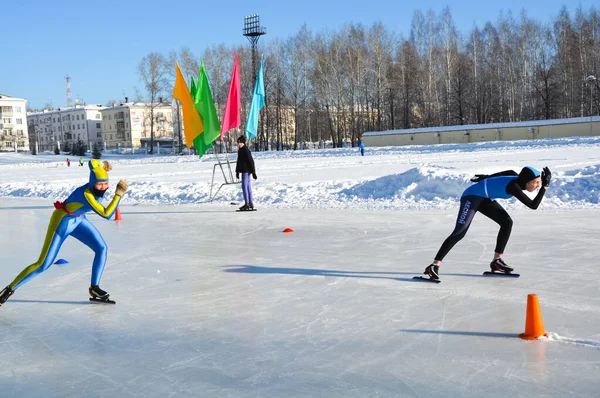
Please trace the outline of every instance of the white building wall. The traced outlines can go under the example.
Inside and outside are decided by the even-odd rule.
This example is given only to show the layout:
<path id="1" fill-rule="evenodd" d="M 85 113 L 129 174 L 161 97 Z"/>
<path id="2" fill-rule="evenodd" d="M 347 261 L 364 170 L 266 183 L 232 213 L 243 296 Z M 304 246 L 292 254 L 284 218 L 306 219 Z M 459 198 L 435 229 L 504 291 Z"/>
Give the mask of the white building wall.
<path id="1" fill-rule="evenodd" d="M 0 150 L 5 151 L 14 151 L 16 150 L 29 151 L 29 143 L 27 123 L 26 108 L 27 101 L 24 99 L 12 97 L 0 94 Z"/>
<path id="2" fill-rule="evenodd" d="M 85 142 L 88 149 L 92 147 L 95 142 L 102 142 L 101 131 L 101 105 L 76 105 L 76 107 L 53 110 L 44 110 L 43 112 L 28 114 L 28 124 L 30 131 L 34 131 L 39 142 L 38 145 L 39 151 L 53 151 L 56 145 L 62 150 L 67 142 L 71 148 L 78 140 Z"/>

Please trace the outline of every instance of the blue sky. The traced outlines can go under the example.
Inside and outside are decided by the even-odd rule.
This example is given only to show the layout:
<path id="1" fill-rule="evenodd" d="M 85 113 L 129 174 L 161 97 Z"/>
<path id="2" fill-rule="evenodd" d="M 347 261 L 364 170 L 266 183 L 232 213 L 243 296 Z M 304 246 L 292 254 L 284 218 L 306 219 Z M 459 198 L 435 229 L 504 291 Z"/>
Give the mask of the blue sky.
<path id="1" fill-rule="evenodd" d="M 52 2 L 45 0 L 2 1 L 0 32 L 2 39 L 2 54 L 0 60 L 0 93 L 27 99 L 30 107 L 38 108 L 49 102 L 58 107 L 66 105 L 65 75 L 70 74 L 73 99 L 80 98 L 88 103 L 103 104 L 112 99 L 122 100 L 124 96 L 135 97 L 135 87 L 141 87 L 136 67 L 141 59 L 150 52 L 168 53 L 186 46 L 199 55 L 205 47 L 222 43 L 226 45 L 249 45 L 241 34 L 244 16 L 257 13 L 261 16 L 261 25 L 267 27 L 268 34 L 260 39 L 265 42 L 277 38 L 284 39 L 297 32 L 304 23 L 314 32 L 338 28 L 346 22 L 358 22 L 368 25 L 379 20 L 392 30 L 408 35 L 414 10 L 440 12 L 447 4 L 450 8 L 454 21 L 460 31 L 469 31 L 474 25 L 482 26 L 488 21 L 495 21 L 501 12 L 511 11 L 517 16 L 522 8 L 533 18 L 546 23 L 557 14 L 566 0 L 506 0 L 489 4 L 483 0 L 453 2 L 430 0 L 412 2 L 372 0 L 368 1 L 348 0 L 306 0 L 294 2 L 266 0 L 255 2 L 234 0 L 226 1 L 177 0 L 170 2 L 150 0 L 135 0 L 94 2 L 66 0 Z M 583 0 L 577 3 L 569 0 L 568 10 L 572 13 L 580 5 L 587 11 L 596 2 L 591 0 Z"/>

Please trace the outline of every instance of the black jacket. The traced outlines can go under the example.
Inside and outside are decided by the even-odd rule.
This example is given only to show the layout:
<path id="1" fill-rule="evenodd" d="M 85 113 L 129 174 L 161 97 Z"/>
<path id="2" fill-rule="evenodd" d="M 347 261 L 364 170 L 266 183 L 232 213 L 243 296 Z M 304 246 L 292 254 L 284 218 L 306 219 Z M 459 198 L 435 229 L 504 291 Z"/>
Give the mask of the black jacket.
<path id="1" fill-rule="evenodd" d="M 250 151 L 246 145 L 243 145 L 238 151 L 238 155 L 236 167 L 236 173 L 248 173 L 255 174 L 255 167 L 253 159 Z"/>

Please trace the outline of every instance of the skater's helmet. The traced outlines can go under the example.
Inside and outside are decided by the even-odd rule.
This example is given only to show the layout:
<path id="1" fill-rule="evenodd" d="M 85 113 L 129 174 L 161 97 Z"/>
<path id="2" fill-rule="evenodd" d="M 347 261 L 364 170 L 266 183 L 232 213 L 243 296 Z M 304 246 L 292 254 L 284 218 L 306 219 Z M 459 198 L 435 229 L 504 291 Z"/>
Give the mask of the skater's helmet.
<path id="1" fill-rule="evenodd" d="M 109 181 L 108 173 L 106 169 L 107 168 L 104 163 L 98 160 L 94 159 L 90 160 L 88 164 L 90 169 L 90 174 L 88 186 L 93 189 L 95 184 L 99 182 Z"/>
<path id="2" fill-rule="evenodd" d="M 540 177 L 540 172 L 536 169 L 530 166 L 525 166 L 518 175 L 517 182 L 522 189 L 525 189 L 525 185 L 530 181 L 534 180 L 536 178 Z"/>

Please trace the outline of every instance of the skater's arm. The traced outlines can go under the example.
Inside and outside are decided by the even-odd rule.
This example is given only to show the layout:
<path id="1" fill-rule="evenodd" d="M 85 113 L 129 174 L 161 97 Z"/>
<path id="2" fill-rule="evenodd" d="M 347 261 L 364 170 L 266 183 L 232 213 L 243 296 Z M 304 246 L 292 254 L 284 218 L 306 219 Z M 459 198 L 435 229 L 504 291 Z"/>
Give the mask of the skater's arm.
<path id="1" fill-rule="evenodd" d="M 516 181 L 511 181 L 506 188 L 506 192 L 512 195 L 525 205 L 534 210 L 538 208 L 543 198 L 546 191 L 546 187 L 541 187 L 537 195 L 533 200 L 526 195 Z"/>
<path id="2" fill-rule="evenodd" d="M 250 151 L 248 151 L 248 159 L 249 169 L 251 170 L 251 174 L 255 174 L 255 166 L 254 161 L 252 155 Z"/>
<path id="3" fill-rule="evenodd" d="M 84 192 L 84 197 L 89 205 L 95 213 L 102 217 L 106 219 L 110 219 L 116 210 L 119 203 L 121 199 L 121 195 L 115 194 L 110 204 L 106 207 L 99 203 L 91 192 L 88 187 Z"/>

